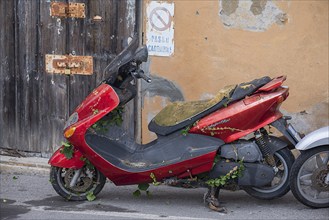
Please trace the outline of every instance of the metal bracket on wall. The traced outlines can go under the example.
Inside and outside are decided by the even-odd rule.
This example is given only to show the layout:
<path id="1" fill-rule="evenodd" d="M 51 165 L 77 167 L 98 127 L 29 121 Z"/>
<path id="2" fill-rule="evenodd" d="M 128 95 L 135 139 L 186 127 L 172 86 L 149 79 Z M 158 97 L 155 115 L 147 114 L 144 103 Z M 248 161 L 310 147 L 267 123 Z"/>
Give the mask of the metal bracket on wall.
<path id="1" fill-rule="evenodd" d="M 48 73 L 55 74 L 53 73 L 62 74 L 66 74 L 70 75 L 73 74 L 88 75 L 92 75 L 93 73 L 93 57 L 91 56 L 82 56 L 64 55 L 60 55 L 46 54 L 45 58 L 45 62 L 46 72 Z"/>
<path id="2" fill-rule="evenodd" d="M 55 17 L 76 18 L 85 18 L 85 4 L 83 3 L 71 3 L 55 2 L 51 2 L 50 9 L 50 15 Z"/>

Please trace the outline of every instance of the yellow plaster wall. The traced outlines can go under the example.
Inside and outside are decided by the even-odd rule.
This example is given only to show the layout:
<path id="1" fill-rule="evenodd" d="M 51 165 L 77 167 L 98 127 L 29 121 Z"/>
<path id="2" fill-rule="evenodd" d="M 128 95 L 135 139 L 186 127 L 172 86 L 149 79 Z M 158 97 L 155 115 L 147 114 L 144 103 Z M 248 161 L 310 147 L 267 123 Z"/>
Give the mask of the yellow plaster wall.
<path id="1" fill-rule="evenodd" d="M 273 1 L 279 8 L 286 13 L 288 19 L 284 25 L 274 24 L 263 32 L 254 32 L 238 29 L 226 28 L 220 20 L 219 11 L 220 4 L 218 0 L 203 1 L 199 0 L 175 0 L 175 6 L 174 29 L 175 54 L 170 57 L 162 57 L 150 56 L 149 71 L 150 75 L 156 75 L 165 78 L 179 86 L 186 100 L 195 100 L 209 98 L 225 85 L 243 82 L 266 75 L 273 77 L 286 74 L 288 78 L 285 84 L 290 87 L 290 96 L 282 106 L 283 110 L 299 118 L 300 126 L 305 125 L 304 117 L 313 122 L 307 130 L 308 131 L 321 126 L 328 125 L 328 1 Z M 155 135 L 147 131 L 147 124 L 155 114 L 169 102 L 168 98 L 157 96 L 153 97 L 146 94 L 143 98 L 142 119 L 142 142 L 147 142 L 155 138 Z M 302 112 L 309 115 L 303 117 L 297 113 Z M 144 1 L 144 9 L 149 1 Z"/>

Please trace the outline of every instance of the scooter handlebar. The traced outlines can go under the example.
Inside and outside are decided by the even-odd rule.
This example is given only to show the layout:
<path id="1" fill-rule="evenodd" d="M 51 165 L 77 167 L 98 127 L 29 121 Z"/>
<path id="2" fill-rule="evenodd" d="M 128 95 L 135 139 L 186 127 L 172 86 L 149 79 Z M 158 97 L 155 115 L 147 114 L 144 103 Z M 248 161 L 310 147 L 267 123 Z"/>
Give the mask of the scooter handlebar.
<path id="1" fill-rule="evenodd" d="M 144 80 L 148 83 L 151 83 L 152 79 L 150 77 L 146 76 L 143 70 L 140 69 L 132 73 L 133 76 L 137 78 L 140 78 Z"/>

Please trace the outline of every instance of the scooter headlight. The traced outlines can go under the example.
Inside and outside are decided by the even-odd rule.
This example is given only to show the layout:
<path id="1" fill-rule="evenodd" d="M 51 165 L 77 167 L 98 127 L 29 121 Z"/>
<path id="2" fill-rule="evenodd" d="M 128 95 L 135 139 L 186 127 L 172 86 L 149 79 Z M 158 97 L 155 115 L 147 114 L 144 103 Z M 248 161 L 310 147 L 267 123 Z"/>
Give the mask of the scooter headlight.
<path id="1" fill-rule="evenodd" d="M 77 112 L 74 112 L 69 118 L 65 124 L 64 130 L 68 127 L 77 122 L 78 122 L 79 119 L 78 114 Z"/>

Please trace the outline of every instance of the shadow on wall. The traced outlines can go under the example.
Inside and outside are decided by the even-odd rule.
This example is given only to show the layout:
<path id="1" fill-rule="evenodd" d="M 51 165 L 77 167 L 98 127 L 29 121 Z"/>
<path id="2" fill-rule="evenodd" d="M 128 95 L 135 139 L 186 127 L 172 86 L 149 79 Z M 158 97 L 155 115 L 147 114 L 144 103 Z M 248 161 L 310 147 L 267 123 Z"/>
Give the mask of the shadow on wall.
<path id="1" fill-rule="evenodd" d="M 319 128 L 323 127 L 328 126 L 329 122 L 329 103 L 327 102 L 323 102 L 316 105 L 315 105 L 311 108 L 297 113 L 293 113 L 287 112 L 281 109 L 282 113 L 284 114 L 292 117 L 292 119 L 290 122 L 296 129 L 297 131 L 302 133 L 307 134 Z"/>
<path id="2" fill-rule="evenodd" d="M 159 96 L 167 98 L 172 102 L 179 101 L 185 101 L 184 96 L 179 86 L 172 82 L 166 79 L 159 76 L 153 75 L 151 75 L 152 83 L 149 84 L 143 81 L 142 82 L 142 97 L 152 97 Z M 144 106 L 144 103 L 142 103 L 142 106 Z"/>

